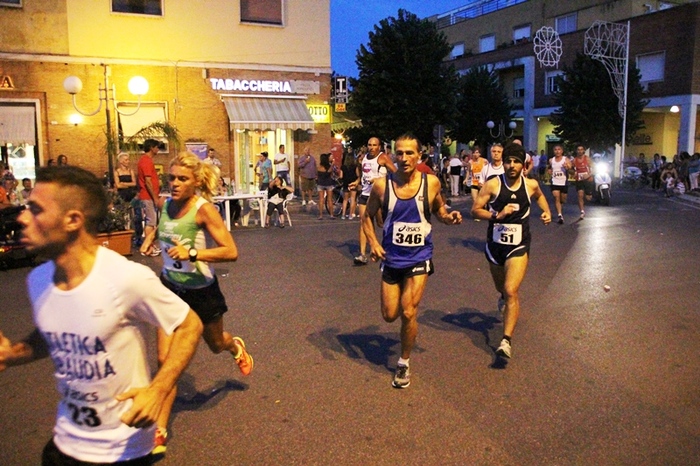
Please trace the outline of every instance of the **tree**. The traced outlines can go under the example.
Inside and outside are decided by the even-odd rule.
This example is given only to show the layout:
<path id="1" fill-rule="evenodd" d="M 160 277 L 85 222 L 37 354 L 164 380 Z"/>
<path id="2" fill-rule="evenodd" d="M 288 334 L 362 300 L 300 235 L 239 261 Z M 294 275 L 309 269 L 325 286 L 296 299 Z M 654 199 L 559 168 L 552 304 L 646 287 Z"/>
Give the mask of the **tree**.
<path id="1" fill-rule="evenodd" d="M 452 66 L 443 64 L 443 58 L 449 54 L 451 49 L 443 34 L 437 30 L 436 23 L 420 19 L 410 12 L 400 9 L 397 17 L 382 19 L 370 34 L 367 46 L 361 45 L 356 56 L 359 78 L 349 80 L 353 90 L 351 102 L 353 111 L 362 119 L 363 129 L 384 139 L 393 139 L 405 132 L 411 132 L 423 142 L 433 141 L 433 127 L 438 124 L 451 124 L 454 119 L 457 76 Z"/>
<path id="2" fill-rule="evenodd" d="M 568 144 L 581 143 L 595 149 L 604 150 L 621 142 L 622 118 L 618 111 L 618 99 L 613 90 L 607 70 L 603 64 L 579 52 L 572 65 L 563 67 L 565 79 L 558 78 L 558 90 L 555 94 L 555 103 L 559 108 L 550 116 L 554 127 L 553 132 Z M 631 65 L 628 75 L 627 113 L 626 124 L 626 142 L 629 143 L 636 132 L 645 127 L 641 117 L 643 109 L 649 101 L 643 98 L 644 92 L 641 86 L 639 69 Z"/>
<path id="3" fill-rule="evenodd" d="M 450 132 L 452 137 L 463 143 L 468 143 L 472 141 L 481 146 L 496 139 L 492 137 L 486 125 L 488 121 L 492 121 L 497 125 L 502 121 L 507 125 L 511 117 L 512 107 L 503 86 L 496 73 L 484 66 L 477 66 L 469 69 L 459 80 L 459 92 L 456 105 L 459 112 L 459 119 Z"/>

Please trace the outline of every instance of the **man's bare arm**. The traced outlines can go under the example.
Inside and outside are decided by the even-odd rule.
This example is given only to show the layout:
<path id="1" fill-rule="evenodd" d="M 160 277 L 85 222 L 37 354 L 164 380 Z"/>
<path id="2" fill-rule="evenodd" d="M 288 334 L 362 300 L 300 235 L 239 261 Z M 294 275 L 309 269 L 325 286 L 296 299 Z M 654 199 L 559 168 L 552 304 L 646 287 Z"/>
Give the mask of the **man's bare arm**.
<path id="1" fill-rule="evenodd" d="M 365 234 L 371 249 L 371 257 L 373 261 L 385 259 L 385 252 L 378 240 L 375 233 L 374 224 L 374 220 L 380 213 L 383 198 L 386 187 L 386 178 L 379 178 L 374 181 L 363 217 L 361 218 L 362 228 Z"/>
<path id="2" fill-rule="evenodd" d="M 445 206 L 446 204 L 441 191 L 441 185 L 439 179 L 433 175 L 428 174 L 426 175 L 429 185 L 429 199 L 431 199 L 431 212 L 438 217 L 440 221 L 448 225 L 459 224 L 462 222 L 462 217 L 460 212 L 455 210 L 451 212 L 448 212 Z"/>
<path id="3" fill-rule="evenodd" d="M 36 328 L 32 333 L 21 342 L 13 343 L 0 332 L 0 372 L 10 366 L 20 365 L 28 363 L 37 359 L 47 357 L 49 353 L 46 343 L 39 331 Z"/>
<path id="4" fill-rule="evenodd" d="M 545 226 L 551 222 L 551 212 L 547 201 L 545 197 L 537 180 L 527 180 L 529 189 L 532 193 L 532 199 L 533 197 L 542 211 L 540 217 Z"/>
<path id="5" fill-rule="evenodd" d="M 394 173 L 398 170 L 396 166 L 390 158 L 386 154 L 382 154 L 379 159 L 378 162 L 380 165 L 386 167 L 387 169 L 390 173 Z"/>
<path id="6" fill-rule="evenodd" d="M 115 397 L 119 401 L 124 401 L 128 399 L 134 399 L 131 408 L 121 416 L 121 421 L 129 426 L 140 428 L 147 427 L 155 423 L 160 412 L 164 401 L 174 386 L 177 380 L 185 369 L 195 352 L 203 327 L 200 318 L 190 309 L 185 319 L 173 332 L 170 349 L 164 362 L 148 387 L 133 388 Z"/>
<path id="7" fill-rule="evenodd" d="M 490 201 L 492 190 L 494 192 L 495 186 L 498 182 L 498 178 L 493 178 L 490 180 L 486 181 L 479 192 L 471 210 L 472 217 L 484 220 L 491 220 L 491 212 L 486 208 L 486 204 Z"/>

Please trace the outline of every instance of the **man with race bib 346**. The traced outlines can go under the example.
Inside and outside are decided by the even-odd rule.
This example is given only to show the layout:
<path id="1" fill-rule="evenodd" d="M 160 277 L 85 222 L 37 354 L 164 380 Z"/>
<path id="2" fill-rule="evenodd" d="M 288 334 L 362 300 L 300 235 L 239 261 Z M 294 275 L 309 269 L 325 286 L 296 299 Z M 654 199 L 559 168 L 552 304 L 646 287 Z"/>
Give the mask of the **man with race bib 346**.
<path id="1" fill-rule="evenodd" d="M 433 249 L 432 237 L 431 214 L 444 223 L 450 225 L 461 223 L 462 217 L 458 211 L 447 212 L 441 192 L 440 182 L 436 176 L 419 172 L 415 169 L 420 157 L 420 142 L 412 135 L 403 135 L 396 139 L 395 155 L 399 167 L 397 172 L 376 180 L 372 189 L 365 213 L 361 220 L 371 248 L 372 260 L 382 260 L 381 299 L 381 312 L 385 321 L 392 322 L 401 316 L 401 354 L 392 383 L 394 388 L 407 388 L 410 383 L 409 358 L 418 332 L 417 310 L 429 275 L 433 273 L 432 255 Z M 373 222 L 375 217 L 383 227 L 383 235 L 381 243 L 377 240 Z"/>

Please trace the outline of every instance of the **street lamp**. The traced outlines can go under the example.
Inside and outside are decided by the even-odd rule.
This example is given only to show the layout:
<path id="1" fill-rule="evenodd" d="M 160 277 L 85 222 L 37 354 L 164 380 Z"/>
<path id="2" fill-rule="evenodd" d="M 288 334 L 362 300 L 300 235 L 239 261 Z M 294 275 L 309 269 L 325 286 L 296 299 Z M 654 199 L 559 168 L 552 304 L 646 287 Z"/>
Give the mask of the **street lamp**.
<path id="1" fill-rule="evenodd" d="M 514 131 L 517 126 L 516 122 L 511 121 L 507 124 L 510 129 L 510 135 L 506 135 L 505 124 L 501 119 L 498 129 L 498 133 L 494 135 L 493 130 L 495 126 L 494 122 L 489 120 L 486 125 L 489 129 L 491 136 L 495 139 L 499 139 L 503 136 L 505 139 L 509 139 L 514 135 Z"/>
<path id="2" fill-rule="evenodd" d="M 136 76 L 131 79 L 128 84 L 129 91 L 138 98 L 138 104 L 135 110 L 129 113 L 120 110 L 117 106 L 116 88 L 113 84 L 110 86 L 109 78 L 111 75 L 111 68 L 107 65 L 103 64 L 104 72 L 104 86 L 101 82 L 98 87 L 99 97 L 99 104 L 97 109 L 92 112 L 85 112 L 80 109 L 76 102 L 76 95 L 82 90 L 83 86 L 82 81 L 76 76 L 69 76 L 64 80 L 63 85 L 66 92 L 72 95 L 72 102 L 75 109 L 81 114 L 85 116 L 92 116 L 101 111 L 103 103 L 105 103 L 106 125 L 106 132 L 108 140 L 107 148 L 108 156 L 108 175 L 110 179 L 114 170 L 113 161 L 117 151 L 118 137 L 114 137 L 112 129 L 111 113 L 112 109 L 117 113 L 126 116 L 130 116 L 139 111 L 141 103 L 141 96 L 145 95 L 148 91 L 149 87 L 148 81 L 144 78 L 140 76 Z"/>

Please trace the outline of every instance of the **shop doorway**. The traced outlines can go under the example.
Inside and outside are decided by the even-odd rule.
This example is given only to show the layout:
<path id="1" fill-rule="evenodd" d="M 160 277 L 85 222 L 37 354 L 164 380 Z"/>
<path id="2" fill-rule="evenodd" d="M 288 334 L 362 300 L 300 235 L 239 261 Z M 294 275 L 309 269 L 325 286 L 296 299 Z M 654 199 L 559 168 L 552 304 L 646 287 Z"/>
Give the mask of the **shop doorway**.
<path id="1" fill-rule="evenodd" d="M 235 161 L 235 185 L 237 191 L 246 193 L 255 192 L 259 189 L 259 178 L 256 170 L 260 153 L 266 151 L 273 166 L 273 177 L 276 173 L 275 156 L 278 152 L 279 145 L 284 144 L 290 165 L 290 178 L 294 180 L 294 160 L 293 156 L 294 152 L 293 142 L 291 137 L 292 131 L 284 129 L 274 130 L 235 130 L 235 149 L 234 153 Z"/>
<path id="2" fill-rule="evenodd" d="M 37 161 L 38 157 L 35 146 L 27 144 L 17 146 L 10 144 L 0 146 L 0 151 L 3 163 L 7 166 L 17 180 L 20 181 L 24 178 L 28 178 L 32 181 L 32 185 L 34 184 L 36 169 L 38 165 Z"/>
<path id="3" fill-rule="evenodd" d="M 36 169 L 39 165 L 39 156 L 37 142 L 40 138 L 38 133 L 40 129 L 37 118 L 39 105 L 39 101 L 32 99 L 0 99 L 0 138 L 3 142 L 0 146 L 0 157 L 2 161 L 10 170 L 17 180 L 28 178 L 34 182 Z"/>

